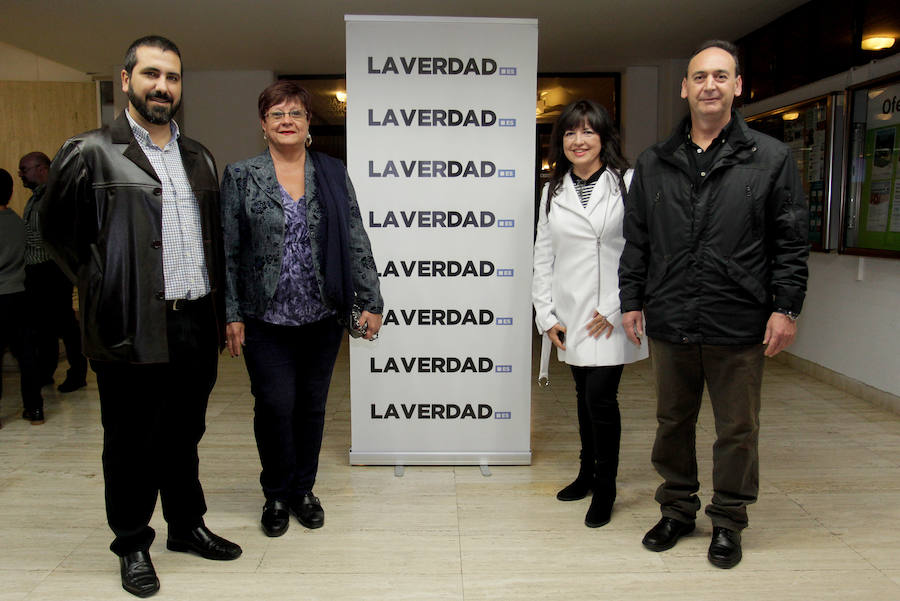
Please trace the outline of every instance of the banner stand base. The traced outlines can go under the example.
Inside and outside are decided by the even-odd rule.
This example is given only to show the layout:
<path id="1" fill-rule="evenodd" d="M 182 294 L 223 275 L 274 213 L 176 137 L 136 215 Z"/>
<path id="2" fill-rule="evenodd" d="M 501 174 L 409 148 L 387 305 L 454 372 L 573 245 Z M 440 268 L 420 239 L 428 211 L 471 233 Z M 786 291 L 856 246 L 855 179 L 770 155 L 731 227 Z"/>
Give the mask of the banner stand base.
<path id="1" fill-rule="evenodd" d="M 484 476 L 490 475 L 489 465 L 531 465 L 531 451 L 513 452 L 452 452 L 448 453 L 438 452 L 356 452 L 351 449 L 349 455 L 349 464 L 354 465 L 382 465 L 395 466 L 395 476 L 403 477 L 403 466 L 434 465 L 467 465 L 480 466 Z"/>

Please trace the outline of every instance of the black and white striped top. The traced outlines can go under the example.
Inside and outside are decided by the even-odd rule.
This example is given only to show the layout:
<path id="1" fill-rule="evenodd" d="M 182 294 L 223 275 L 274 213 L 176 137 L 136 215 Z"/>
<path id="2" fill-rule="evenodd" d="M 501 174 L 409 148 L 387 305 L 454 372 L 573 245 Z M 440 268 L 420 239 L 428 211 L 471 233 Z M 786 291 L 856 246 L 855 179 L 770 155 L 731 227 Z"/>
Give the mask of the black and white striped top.
<path id="1" fill-rule="evenodd" d="M 605 170 L 606 166 L 604 165 L 584 181 L 570 170 L 570 175 L 581 203 L 584 208 L 586 207 L 596 183 Z"/>

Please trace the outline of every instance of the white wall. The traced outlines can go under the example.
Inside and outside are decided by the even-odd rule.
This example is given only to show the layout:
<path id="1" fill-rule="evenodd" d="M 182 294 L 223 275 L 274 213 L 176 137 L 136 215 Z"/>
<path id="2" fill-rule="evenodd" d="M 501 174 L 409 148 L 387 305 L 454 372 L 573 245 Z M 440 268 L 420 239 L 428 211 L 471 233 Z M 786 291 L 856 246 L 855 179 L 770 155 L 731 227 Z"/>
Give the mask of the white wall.
<path id="1" fill-rule="evenodd" d="M 900 369 L 898 365 L 900 350 L 900 260 L 867 258 L 831 253 L 812 253 L 809 263 L 810 277 L 807 298 L 799 323 L 798 339 L 789 352 L 888 393 L 900 396 Z M 745 106 L 742 112 L 746 115 L 756 114 L 808 99 L 891 73 L 900 72 L 900 54 L 881 61 L 857 68 L 767 100 Z"/>
<path id="2" fill-rule="evenodd" d="M 625 67 L 623 74 L 622 112 L 622 135 L 624 144 L 623 151 L 628 160 L 633 164 L 641 152 L 650 146 L 668 137 L 677 123 L 687 114 L 687 104 L 680 96 L 680 88 L 687 60 L 683 59 L 661 60 L 650 65 Z"/>
<path id="3" fill-rule="evenodd" d="M 623 151 L 627 159 L 633 164 L 642 151 L 658 141 L 658 112 L 659 82 L 659 68 L 655 66 L 636 66 L 626 68 L 623 79 L 622 117 Z"/>
<path id="4" fill-rule="evenodd" d="M 179 123 L 186 135 L 199 141 L 211 151 L 216 161 L 220 177 L 226 165 L 259 154 L 265 147 L 257 111 L 257 104 L 259 93 L 276 79 L 272 71 L 186 71 L 183 80 L 183 120 Z"/>
<path id="5" fill-rule="evenodd" d="M 660 63 L 660 86 L 659 112 L 660 116 L 659 125 L 659 140 L 666 139 L 671 135 L 675 127 L 688 113 L 687 101 L 680 97 L 682 81 L 684 78 L 689 59 L 671 59 Z"/>
<path id="6" fill-rule="evenodd" d="M 0 42 L 0 80 L 17 81 L 48 81 L 71 82 L 89 82 L 93 80 L 89 75 L 71 68 L 10 45 Z"/>
<path id="7" fill-rule="evenodd" d="M 799 323 L 798 338 L 789 351 L 793 354 L 892 394 L 900 396 L 900 369 L 897 364 L 900 352 L 900 260 L 847 256 L 834 253 L 811 253 L 809 264 L 810 274 L 807 297 Z"/>

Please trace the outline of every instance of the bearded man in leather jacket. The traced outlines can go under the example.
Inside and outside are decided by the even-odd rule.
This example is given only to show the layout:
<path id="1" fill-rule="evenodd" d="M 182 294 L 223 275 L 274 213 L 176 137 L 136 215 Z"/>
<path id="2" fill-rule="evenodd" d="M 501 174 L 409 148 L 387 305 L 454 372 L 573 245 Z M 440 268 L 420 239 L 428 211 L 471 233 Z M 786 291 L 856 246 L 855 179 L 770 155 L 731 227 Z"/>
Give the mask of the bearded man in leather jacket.
<path id="1" fill-rule="evenodd" d="M 223 253 L 217 177 L 213 158 L 202 145 L 181 135 L 172 118 L 181 103 L 181 54 L 171 41 L 155 35 L 134 41 L 127 53 L 120 80 L 129 100 L 128 109 L 109 126 L 68 139 L 54 159 L 41 214 L 44 241 L 64 271 L 78 285 L 85 354 L 96 372 L 104 431 L 103 464 L 107 520 L 116 537 L 109 548 L 119 557 L 123 588 L 135 595 L 146 598 L 160 588 L 148 551 L 155 534 L 149 524 L 159 494 L 168 528 L 167 549 L 192 552 L 209 559 L 236 559 L 241 553 L 240 547 L 210 532 L 204 524 L 205 500 L 199 480 L 197 446 L 204 432 L 207 401 L 216 379 L 218 354 L 223 347 Z"/>
<path id="2" fill-rule="evenodd" d="M 699 507 L 695 430 L 704 383 L 708 388 L 714 412 L 717 438 L 713 451 L 713 496 L 706 510 L 714 528 L 707 559 L 719 568 L 731 568 L 741 560 L 741 532 L 747 525 L 747 505 L 756 501 L 759 487 L 758 437 L 761 382 L 765 356 L 774 356 L 793 342 L 806 288 L 808 247 L 808 213 L 794 161 L 786 145 L 750 129 L 732 106 L 742 87 L 736 48 L 726 41 L 709 41 L 700 46 L 690 60 L 680 95 L 688 101 L 690 113 L 670 138 L 644 151 L 637 162 L 624 218 L 625 247 L 619 264 L 620 298 L 625 333 L 638 345 L 644 332 L 644 314 L 658 396 L 658 427 L 651 460 L 664 481 L 655 492 L 663 517 L 643 538 L 645 548 L 663 552 L 693 530 Z"/>

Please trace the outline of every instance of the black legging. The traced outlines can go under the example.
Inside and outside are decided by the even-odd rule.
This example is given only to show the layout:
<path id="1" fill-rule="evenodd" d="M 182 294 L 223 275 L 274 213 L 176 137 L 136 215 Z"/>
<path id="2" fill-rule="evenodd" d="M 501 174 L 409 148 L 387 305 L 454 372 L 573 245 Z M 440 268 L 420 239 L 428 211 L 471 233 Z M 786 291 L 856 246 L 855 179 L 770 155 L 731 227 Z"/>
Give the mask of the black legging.
<path id="1" fill-rule="evenodd" d="M 621 421 L 617 398 L 618 387 L 623 371 L 624 365 L 611 366 L 571 367 L 576 389 L 579 430 L 582 445 L 581 458 L 582 465 L 580 473 L 590 477 L 595 496 L 599 492 L 615 496 L 615 482 L 617 473 L 621 430 Z"/>

